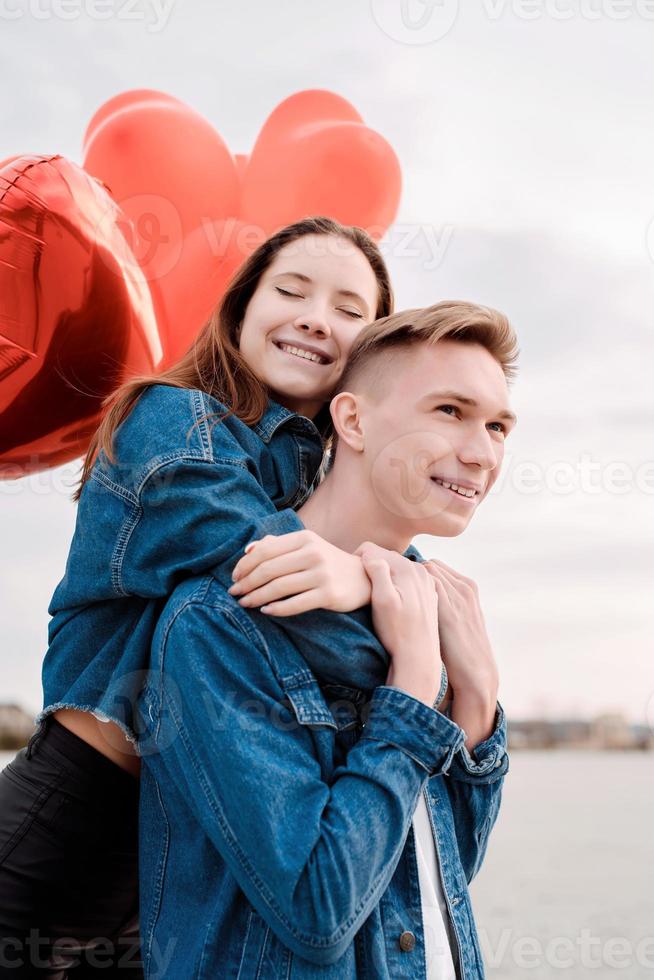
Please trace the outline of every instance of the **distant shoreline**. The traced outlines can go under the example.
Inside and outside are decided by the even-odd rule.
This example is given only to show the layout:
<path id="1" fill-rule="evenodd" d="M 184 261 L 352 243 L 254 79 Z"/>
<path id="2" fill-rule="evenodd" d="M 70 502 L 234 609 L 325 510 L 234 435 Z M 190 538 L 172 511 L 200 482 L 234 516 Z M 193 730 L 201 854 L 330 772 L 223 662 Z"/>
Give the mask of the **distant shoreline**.
<path id="1" fill-rule="evenodd" d="M 588 752 L 608 750 L 614 752 L 654 752 L 654 730 L 650 725 L 629 723 L 621 712 L 607 711 L 589 719 L 571 718 L 554 720 L 545 718 L 507 719 L 508 743 L 509 752 L 518 752 L 526 750 L 579 750 Z M 0 703 L 0 751 L 17 751 L 26 745 L 35 730 L 34 716 L 16 703 Z"/>

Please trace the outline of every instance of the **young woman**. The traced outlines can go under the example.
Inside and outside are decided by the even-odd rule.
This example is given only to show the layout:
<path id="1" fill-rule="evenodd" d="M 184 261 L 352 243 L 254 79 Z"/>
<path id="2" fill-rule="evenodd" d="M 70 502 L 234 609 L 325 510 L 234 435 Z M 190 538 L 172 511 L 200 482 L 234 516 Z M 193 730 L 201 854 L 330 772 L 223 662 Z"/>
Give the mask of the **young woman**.
<path id="1" fill-rule="evenodd" d="M 215 568 L 232 568 L 251 539 L 303 529 L 293 510 L 308 496 L 330 434 L 329 400 L 343 370 L 350 347 L 362 326 L 392 311 L 392 291 L 383 258 L 373 241 L 361 230 L 323 218 L 309 218 L 283 229 L 258 248 L 235 276 L 220 305 L 182 361 L 159 376 L 132 379 L 113 394 L 83 467 L 76 525 L 65 572 L 50 603 L 49 644 L 43 667 L 44 703 L 33 738 L 0 775 L 0 977 L 87 975 L 138 977 L 137 820 L 139 757 L 135 751 L 136 723 L 132 709 L 145 680 L 153 631 L 165 598 L 182 578 Z M 325 544 L 324 562 L 299 570 L 313 577 L 317 605 L 351 609 L 368 601 L 371 587 L 359 558 Z"/>

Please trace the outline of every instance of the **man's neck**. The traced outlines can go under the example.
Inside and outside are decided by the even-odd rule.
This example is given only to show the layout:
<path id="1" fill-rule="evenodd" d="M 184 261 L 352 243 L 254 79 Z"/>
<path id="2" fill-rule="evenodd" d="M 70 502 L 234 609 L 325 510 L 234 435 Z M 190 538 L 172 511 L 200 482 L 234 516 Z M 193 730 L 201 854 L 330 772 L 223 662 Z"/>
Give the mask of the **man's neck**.
<path id="1" fill-rule="evenodd" d="M 402 553 L 408 548 L 415 533 L 408 529 L 405 520 L 401 522 L 384 507 L 374 494 L 369 476 L 361 466 L 351 467 L 340 466 L 337 458 L 334 466 L 310 497 L 296 512 L 307 529 L 312 530 L 329 542 L 344 551 L 351 553 L 364 541 L 371 541 L 384 548 Z"/>

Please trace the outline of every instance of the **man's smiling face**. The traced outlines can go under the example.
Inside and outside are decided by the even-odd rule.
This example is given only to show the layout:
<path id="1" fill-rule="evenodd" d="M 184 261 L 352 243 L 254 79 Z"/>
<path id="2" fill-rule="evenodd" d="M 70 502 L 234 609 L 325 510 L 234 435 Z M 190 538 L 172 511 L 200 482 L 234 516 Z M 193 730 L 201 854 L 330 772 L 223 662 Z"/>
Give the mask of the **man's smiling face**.
<path id="1" fill-rule="evenodd" d="M 441 536 L 456 536 L 464 530 L 499 475 L 507 438 L 517 421 L 509 406 L 507 381 L 499 362 L 481 344 L 444 339 L 433 344 L 421 343 L 387 352 L 373 392 L 358 393 L 369 476 L 376 497 L 394 524 L 409 522 L 413 534 L 423 533 Z"/>

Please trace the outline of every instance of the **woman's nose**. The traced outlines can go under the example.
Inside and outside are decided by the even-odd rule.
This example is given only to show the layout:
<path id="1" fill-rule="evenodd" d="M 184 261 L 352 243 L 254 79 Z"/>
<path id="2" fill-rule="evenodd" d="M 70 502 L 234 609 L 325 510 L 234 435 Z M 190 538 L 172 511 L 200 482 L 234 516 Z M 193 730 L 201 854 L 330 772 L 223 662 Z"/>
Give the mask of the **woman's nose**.
<path id="1" fill-rule="evenodd" d="M 331 335 L 331 330 L 328 319 L 324 313 L 318 311 L 308 314 L 306 313 L 297 319 L 295 325 L 305 332 L 312 333 L 319 333 L 323 335 Z"/>

